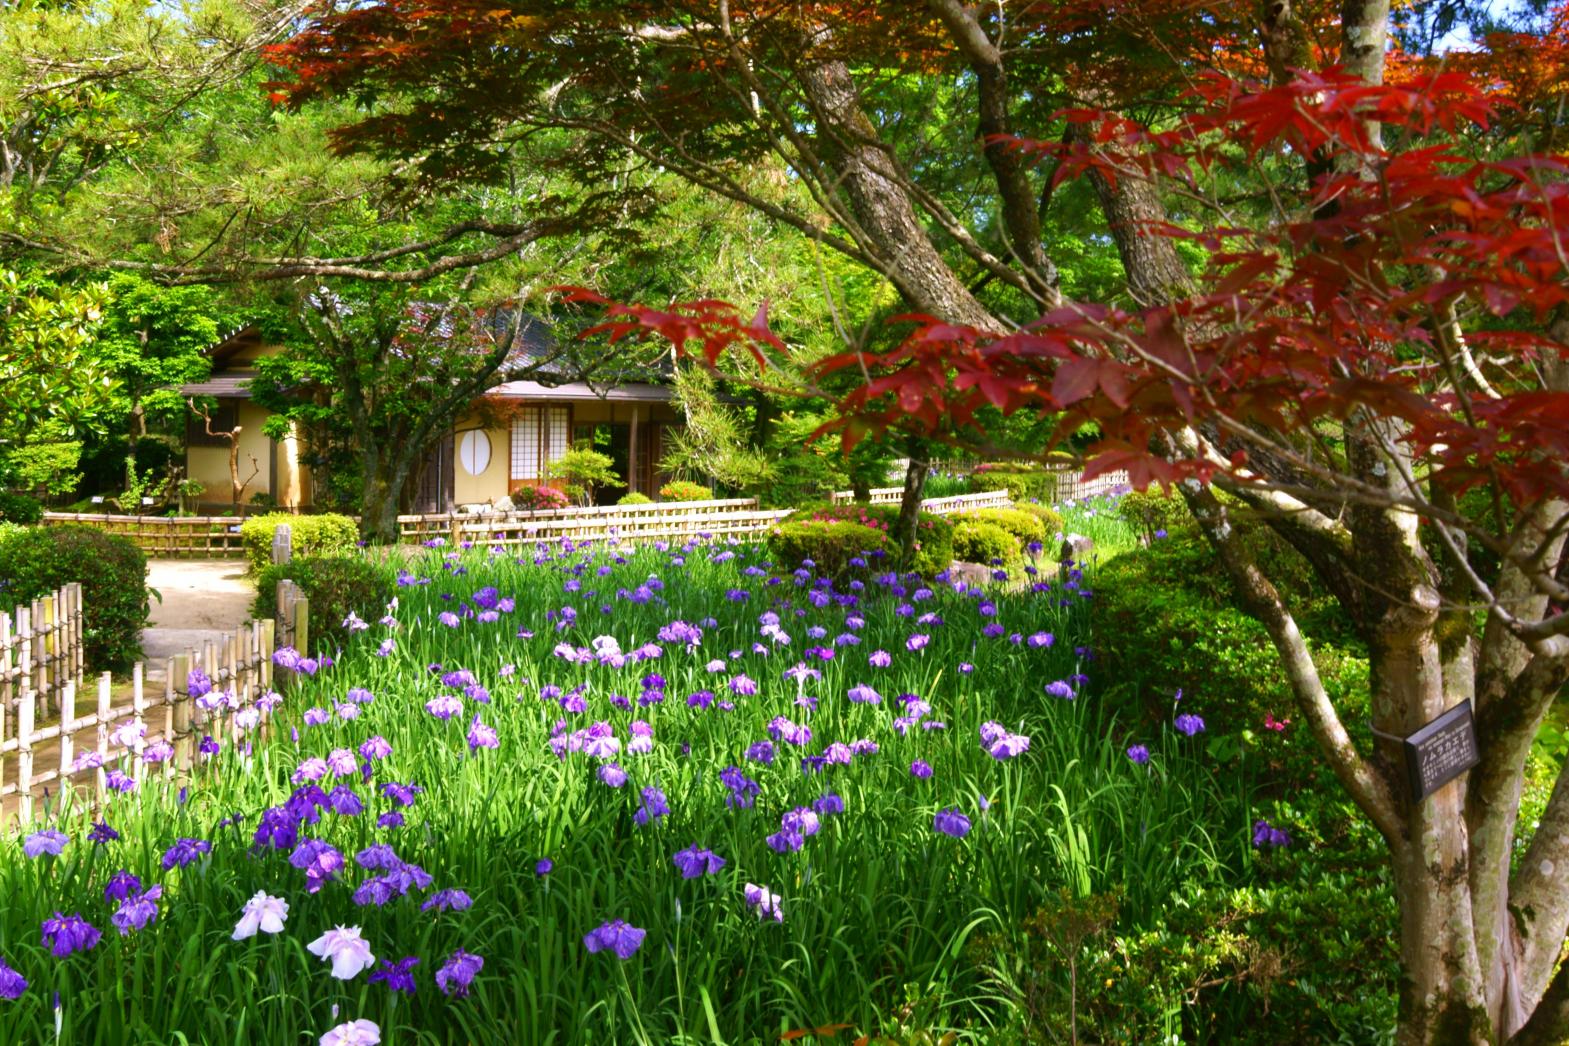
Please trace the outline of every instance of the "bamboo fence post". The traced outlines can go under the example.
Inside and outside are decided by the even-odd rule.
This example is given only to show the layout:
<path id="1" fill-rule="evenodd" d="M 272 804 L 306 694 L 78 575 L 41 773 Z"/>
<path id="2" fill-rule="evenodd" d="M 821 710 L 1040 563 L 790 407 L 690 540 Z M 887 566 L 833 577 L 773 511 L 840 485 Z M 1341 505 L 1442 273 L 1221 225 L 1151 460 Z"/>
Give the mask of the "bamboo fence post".
<path id="1" fill-rule="evenodd" d="M 276 629 L 277 625 L 275 620 L 267 619 L 257 623 L 260 630 L 260 659 L 261 687 L 266 690 L 272 690 L 273 677 L 271 656 L 275 646 Z"/>
<path id="2" fill-rule="evenodd" d="M 9 711 L 12 705 L 14 695 L 13 684 L 13 627 L 11 614 L 0 612 L 0 717 Z M 4 730 L 0 728 L 0 741 L 5 738 Z M 1 726 L 4 719 L 0 719 Z"/>
<path id="3" fill-rule="evenodd" d="M 67 681 L 61 691 L 59 729 L 59 739 L 58 785 L 62 794 L 70 785 L 70 771 L 74 761 L 72 732 L 77 718 L 75 709 L 76 695 L 76 685 L 74 681 Z"/>
<path id="4" fill-rule="evenodd" d="M 145 696 L 142 664 L 138 661 L 132 668 L 132 719 L 133 725 L 145 731 L 145 720 L 146 700 Z M 133 776 L 139 784 L 144 778 L 144 764 L 139 751 L 133 751 Z"/>
<path id="5" fill-rule="evenodd" d="M 192 699 L 189 694 L 188 684 L 190 667 L 190 656 L 181 654 L 170 658 L 168 665 L 166 695 L 170 710 L 170 740 L 176 749 L 176 758 L 182 769 L 190 766 L 193 761 Z"/>
<path id="6" fill-rule="evenodd" d="M 73 605 L 71 643 L 73 651 L 73 676 L 79 684 L 85 682 L 84 642 L 85 609 L 81 582 L 73 582 L 70 587 L 73 592 Z"/>
<path id="7" fill-rule="evenodd" d="M 33 695 L 29 681 L 24 677 L 18 707 L 18 724 L 17 793 L 19 797 L 19 817 L 23 824 L 29 823 L 32 815 L 33 762 L 32 737 L 35 725 L 35 712 Z"/>
<path id="8" fill-rule="evenodd" d="M 96 749 L 98 756 L 95 777 L 98 794 L 102 794 L 106 788 L 106 772 L 104 765 L 108 759 L 109 724 L 112 710 L 112 683 L 111 674 L 106 671 L 99 676 L 97 707 L 97 730 Z"/>

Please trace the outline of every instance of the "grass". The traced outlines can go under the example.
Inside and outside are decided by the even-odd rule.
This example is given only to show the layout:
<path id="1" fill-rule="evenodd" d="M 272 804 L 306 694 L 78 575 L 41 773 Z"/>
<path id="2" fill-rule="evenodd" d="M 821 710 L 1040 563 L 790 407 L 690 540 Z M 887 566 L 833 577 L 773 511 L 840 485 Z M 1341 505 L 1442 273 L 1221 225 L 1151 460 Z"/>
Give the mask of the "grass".
<path id="1" fill-rule="evenodd" d="M 1039 592 L 974 594 L 862 576 L 858 592 L 841 579 L 831 592 L 768 568 L 760 546 L 642 549 L 622 557 L 558 544 L 531 557 L 437 550 L 410 564 L 391 628 L 376 624 L 328 667 L 290 688 L 267 737 L 223 747 L 184 790 L 159 777 L 95 810 L 69 803 L 49 820 L 73 838 L 61 856 L 27 860 L 14 840 L 0 852 L 0 955 L 32 983 L 17 1002 L 0 1002 L 0 1042 L 46 1041 L 54 1032 L 53 992 L 61 993 L 62 1042 L 298 1043 L 350 1018 L 373 1019 L 389 1042 L 764 1042 L 796 1030 L 844 1024 L 844 1037 L 954 1031 L 963 1041 L 987 1041 L 1013 1018 L 1013 1001 L 970 956 L 974 936 L 1009 939 L 1059 887 L 1080 895 L 1121 890 L 1130 931 L 1155 922 L 1179 882 L 1221 881 L 1250 859 L 1246 799 L 1207 774 L 1199 743 L 1164 731 L 1134 738 L 1108 717 L 1083 679 L 1072 701 L 1045 695 L 1042 685 L 1086 673 L 1087 604 L 1074 581 Z M 375 736 L 386 738 L 393 754 L 342 780 L 365 801 L 366 813 L 299 825 L 299 837 L 325 840 L 349 858 L 339 878 L 312 894 L 285 850 L 252 846 L 261 811 L 288 801 L 300 762 Z M 418 956 L 412 998 L 360 977 L 338 982 L 304 945 L 338 924 L 360 926 L 379 960 Z M 634 718 L 653 726 L 653 751 L 617 758 L 631 780 L 612 789 L 585 754 L 553 755 L 552 735 L 606 721 L 625 745 Z M 430 874 L 433 885 L 379 907 L 354 904 L 354 888 L 369 877 L 352 855 L 382 841 Z M 157 922 L 124 938 L 109 927 L 104 880 L 122 867 L 165 887 Z M 39 922 L 55 911 L 80 912 L 106 934 L 97 948 L 57 961 L 40 945 Z M 797 853 L 776 853 L 767 843 L 785 814 L 830 792 L 845 803 Z M 285 933 L 230 941 L 242 904 L 260 890 L 290 903 Z M 490 694 L 445 723 L 424 709 L 453 669 L 467 668 Z M 581 650 L 607 634 L 625 650 L 658 641 L 662 656 L 635 664 L 574 663 L 556 653 L 559 642 Z M 617 917 L 648 932 L 630 961 L 585 951 L 582 935 Z M 486 960 L 469 996 L 449 999 L 431 978 L 457 947 Z M 809 745 L 778 743 L 771 766 L 745 759 L 777 715 L 811 726 Z M 488 587 L 516 603 L 493 622 L 440 623 Z M 378 828 L 389 780 L 423 786 L 402 827 Z M 987 720 L 1032 739 L 1024 755 L 998 762 L 978 741 Z M 727 860 L 718 875 L 681 879 L 671 856 L 695 842 Z M 354 719 L 306 726 L 306 709 L 336 710 L 352 686 L 375 694 Z M 783 897 L 784 922 L 762 921 L 742 900 L 745 883 L 764 884 Z M 895 729 L 902 694 L 920 695 L 946 729 Z M 735 765 L 760 785 L 753 807 L 727 806 L 719 772 Z M 212 841 L 210 856 L 168 872 L 159 857 L 178 836 Z M 812 772 L 801 759 L 861 738 L 879 749 Z M 422 913 L 421 900 L 452 886 L 473 895 L 469 911 Z M 644 786 L 662 789 L 672 813 L 646 826 L 634 823 Z M 959 840 L 935 832 L 933 816 L 946 807 L 966 813 L 974 829 Z M 471 750 L 465 738 L 475 715 L 498 732 L 499 747 Z M 695 648 L 655 636 L 674 620 L 701 624 Z M 583 686 L 586 711 L 572 714 L 540 691 Z M 85 841 L 91 821 L 103 818 L 123 837 L 102 847 Z M 648 673 L 664 677 L 663 702 L 638 704 Z M 1150 767 L 1132 765 L 1123 750 L 1136 739 L 1155 752 Z M 848 701 L 848 689 L 864 681 L 883 695 L 877 705 Z M 788 646 L 759 631 L 766 611 L 778 612 Z M 725 684 L 741 674 L 757 682 L 756 695 L 731 695 Z M 797 681 L 782 673 L 803 660 L 822 675 Z M 1009 640 L 1041 632 L 1055 637 L 1050 647 Z M 877 648 L 893 655 L 886 669 L 867 664 Z M 932 765 L 930 780 L 910 775 L 916 758 Z M 705 690 L 717 695 L 706 709 L 686 699 Z M 923 650 L 906 649 L 912 634 L 930 636 Z"/>

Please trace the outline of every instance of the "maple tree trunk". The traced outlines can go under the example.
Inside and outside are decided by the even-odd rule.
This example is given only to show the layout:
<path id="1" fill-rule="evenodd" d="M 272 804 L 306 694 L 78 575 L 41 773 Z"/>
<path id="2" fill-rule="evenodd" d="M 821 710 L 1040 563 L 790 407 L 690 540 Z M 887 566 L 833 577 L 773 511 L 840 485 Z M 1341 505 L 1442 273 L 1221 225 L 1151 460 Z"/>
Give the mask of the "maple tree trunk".
<path id="1" fill-rule="evenodd" d="M 933 244 L 889 155 L 877 140 L 876 130 L 863 111 L 847 64 L 832 59 L 815 64 L 802 72 L 802 82 L 816 110 L 824 116 L 824 155 L 838 175 L 856 221 L 863 227 L 858 242 L 875 244 L 893 282 L 912 307 L 950 322 L 996 330 L 997 322 L 961 282 Z"/>
<path id="2" fill-rule="evenodd" d="M 906 563 L 911 562 L 916 548 L 918 523 L 925 483 L 930 471 L 930 464 L 919 445 L 912 443 L 901 497 L 900 512 L 896 522 L 894 537 Z"/>

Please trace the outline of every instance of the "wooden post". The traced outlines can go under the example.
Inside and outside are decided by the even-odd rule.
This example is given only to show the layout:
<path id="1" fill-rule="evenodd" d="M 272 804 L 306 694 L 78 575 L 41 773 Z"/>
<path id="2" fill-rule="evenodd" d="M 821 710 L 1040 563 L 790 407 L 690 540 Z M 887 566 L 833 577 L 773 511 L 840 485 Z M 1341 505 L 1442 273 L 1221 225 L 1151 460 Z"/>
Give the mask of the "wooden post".
<path id="1" fill-rule="evenodd" d="M 34 698 L 29 680 L 24 675 L 18 708 L 18 772 L 17 785 L 19 800 L 19 817 L 23 824 L 30 823 L 32 813 L 33 763 L 32 740 L 35 724 Z"/>
<path id="2" fill-rule="evenodd" d="M 15 641 L 11 616 L 7 613 L 0 612 L 0 717 L 4 716 L 11 709 L 14 696 L 13 681 L 13 646 Z M 0 728 L 0 741 L 5 738 L 4 730 Z M 4 719 L 0 718 L 0 726 Z"/>
<path id="3" fill-rule="evenodd" d="M 18 714 L 22 697 L 30 693 L 32 688 L 33 666 L 32 617 L 31 608 L 19 605 L 16 609 L 16 648 L 18 652 L 18 684 L 17 688 Z"/>
<path id="4" fill-rule="evenodd" d="M 145 720 L 146 700 L 145 696 L 142 664 L 138 662 L 133 666 L 132 679 L 132 716 L 134 725 L 145 728 Z M 133 750 L 132 757 L 133 777 L 140 783 L 144 778 L 144 763 L 140 757 L 140 753 Z"/>
<path id="5" fill-rule="evenodd" d="M 450 523 L 450 543 L 453 549 L 457 549 L 462 541 L 462 522 L 460 517 L 455 512 L 451 514 Z"/>
<path id="6" fill-rule="evenodd" d="M 76 719 L 75 705 L 76 695 L 76 685 L 74 681 L 67 681 L 61 691 L 59 727 L 59 759 L 58 784 L 62 794 L 70 785 L 71 768 L 74 761 L 72 733 Z"/>
<path id="7" fill-rule="evenodd" d="M 190 655 L 176 655 L 168 661 L 166 696 L 171 711 L 170 742 L 176 747 L 176 759 L 182 769 L 189 766 L 193 758 L 192 701 L 188 691 L 188 680 L 191 663 Z"/>
<path id="8" fill-rule="evenodd" d="M 271 656 L 275 648 L 276 622 L 270 618 L 257 623 L 259 628 L 259 659 L 260 679 L 259 690 L 271 690 L 273 678 Z"/>
<path id="9" fill-rule="evenodd" d="M 308 656 L 309 630 L 309 601 L 301 592 L 296 598 L 294 603 L 293 638 L 295 648 L 303 656 Z"/>
<path id="10" fill-rule="evenodd" d="M 288 524 L 278 524 L 275 528 L 272 545 L 272 564 L 285 564 L 291 561 L 292 555 L 292 527 Z"/>
<path id="11" fill-rule="evenodd" d="M 97 714 L 97 740 L 96 747 L 99 765 L 95 774 L 98 795 L 106 790 L 106 772 L 103 765 L 108 761 L 108 746 L 110 715 L 112 708 L 112 683 L 111 674 L 106 671 L 100 675 L 98 689 Z"/>

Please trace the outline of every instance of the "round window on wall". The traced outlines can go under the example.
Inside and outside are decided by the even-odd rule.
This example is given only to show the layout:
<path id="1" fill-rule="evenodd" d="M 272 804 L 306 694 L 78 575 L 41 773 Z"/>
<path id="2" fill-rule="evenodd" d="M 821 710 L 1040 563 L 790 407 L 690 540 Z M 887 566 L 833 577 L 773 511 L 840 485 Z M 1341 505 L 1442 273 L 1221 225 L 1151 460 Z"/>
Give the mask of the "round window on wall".
<path id="1" fill-rule="evenodd" d="M 459 444 L 459 458 L 462 466 L 469 475 L 478 476 L 485 472 L 491 460 L 491 448 L 490 441 L 486 433 L 476 430 L 464 434 Z"/>

